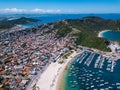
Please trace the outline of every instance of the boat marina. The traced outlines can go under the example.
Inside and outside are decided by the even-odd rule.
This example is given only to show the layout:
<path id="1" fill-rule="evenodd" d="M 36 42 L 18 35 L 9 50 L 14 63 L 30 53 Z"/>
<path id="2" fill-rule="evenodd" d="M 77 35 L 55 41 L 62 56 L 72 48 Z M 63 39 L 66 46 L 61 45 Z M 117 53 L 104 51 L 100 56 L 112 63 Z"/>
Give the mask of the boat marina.
<path id="1" fill-rule="evenodd" d="M 83 53 L 75 57 L 71 64 L 70 64 L 69 68 L 67 72 L 66 78 L 67 90 L 92 90 L 90 89 L 95 90 L 110 90 L 114 89 L 115 90 L 119 90 L 120 88 L 120 76 L 119 78 L 120 72 L 120 60 L 112 60 L 107 57 L 104 56 L 106 55 L 104 55 L 90 51 L 83 51 L 85 52 L 81 52 Z M 114 80 L 112 79 L 113 77 L 114 79 Z"/>

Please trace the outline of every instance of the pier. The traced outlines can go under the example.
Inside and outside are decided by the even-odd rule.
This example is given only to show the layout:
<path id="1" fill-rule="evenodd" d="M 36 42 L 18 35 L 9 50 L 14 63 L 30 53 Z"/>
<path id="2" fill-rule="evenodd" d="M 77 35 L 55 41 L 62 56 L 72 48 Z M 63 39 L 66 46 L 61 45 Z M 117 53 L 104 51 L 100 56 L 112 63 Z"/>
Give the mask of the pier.
<path id="1" fill-rule="evenodd" d="M 94 69 L 95 68 L 97 68 L 101 58 L 101 56 L 100 54 L 95 63 Z"/>
<path id="2" fill-rule="evenodd" d="M 79 63 L 82 63 L 85 58 L 88 54 L 86 53 L 80 58 Z"/>
<path id="3" fill-rule="evenodd" d="M 84 64 L 87 64 L 85 65 L 89 66 L 93 59 L 95 55 L 95 53 L 91 52 L 90 56 L 88 57 Z"/>

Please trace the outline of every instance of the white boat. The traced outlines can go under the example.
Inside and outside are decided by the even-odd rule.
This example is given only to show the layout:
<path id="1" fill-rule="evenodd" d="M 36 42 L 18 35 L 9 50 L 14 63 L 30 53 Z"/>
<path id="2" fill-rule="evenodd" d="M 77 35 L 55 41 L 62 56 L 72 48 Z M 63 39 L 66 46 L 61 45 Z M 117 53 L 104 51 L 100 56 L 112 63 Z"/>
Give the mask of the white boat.
<path id="1" fill-rule="evenodd" d="M 90 87 L 86 87 L 86 90 L 90 90 Z"/>
<path id="2" fill-rule="evenodd" d="M 94 88 L 94 85 L 92 85 L 91 88 Z"/>
<path id="3" fill-rule="evenodd" d="M 120 83 L 116 83 L 117 86 L 120 86 Z"/>
<path id="4" fill-rule="evenodd" d="M 104 86 L 104 84 L 100 84 L 100 86 Z"/>
<path id="5" fill-rule="evenodd" d="M 117 89 L 120 90 L 120 86 L 117 86 Z"/>

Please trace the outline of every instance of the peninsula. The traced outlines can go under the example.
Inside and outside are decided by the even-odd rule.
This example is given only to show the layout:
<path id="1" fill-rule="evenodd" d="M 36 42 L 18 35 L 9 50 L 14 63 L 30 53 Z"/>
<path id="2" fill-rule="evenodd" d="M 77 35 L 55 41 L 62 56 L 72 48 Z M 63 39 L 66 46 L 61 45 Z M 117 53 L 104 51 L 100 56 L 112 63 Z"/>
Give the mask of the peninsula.
<path id="1" fill-rule="evenodd" d="M 18 25 L 27 24 L 28 24 L 39 21 L 40 20 L 30 18 L 22 17 L 19 18 L 10 20 L 10 19 L 5 18 L 1 20 L 0 21 L 0 31 L 5 31 L 7 28 L 8 31 L 12 28 Z M 17 29 L 18 29 L 18 28 L 17 27 Z"/>

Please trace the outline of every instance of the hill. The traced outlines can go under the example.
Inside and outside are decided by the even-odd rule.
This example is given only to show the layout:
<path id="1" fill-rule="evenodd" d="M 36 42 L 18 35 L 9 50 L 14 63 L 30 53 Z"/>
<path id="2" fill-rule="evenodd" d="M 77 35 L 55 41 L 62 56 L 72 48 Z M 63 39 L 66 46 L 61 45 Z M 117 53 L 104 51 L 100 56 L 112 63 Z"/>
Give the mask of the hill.
<path id="1" fill-rule="evenodd" d="M 9 20 L 5 19 L 0 21 L 0 29 L 8 29 L 13 27 L 18 24 L 26 24 L 36 22 L 40 20 L 30 18 L 22 17 L 21 18 L 13 20 Z"/>
<path id="2" fill-rule="evenodd" d="M 87 47 L 94 48 L 104 51 L 110 51 L 109 47 L 108 49 L 107 47 L 105 43 L 103 43 L 107 40 L 103 38 L 99 38 L 98 35 L 98 33 L 103 30 L 118 30 L 116 29 L 120 28 L 120 20 L 107 20 L 99 17 L 91 16 L 89 17 L 85 17 L 81 19 L 68 19 L 62 22 L 58 22 L 60 23 L 55 24 L 55 28 L 58 27 L 59 27 L 57 32 L 58 32 L 57 35 L 61 35 L 61 37 L 65 35 L 68 35 L 66 34 L 65 34 L 66 33 L 74 32 L 74 33 L 70 36 L 74 37 L 73 36 L 77 37 L 76 41 L 74 42 L 78 45 L 86 46 Z M 73 29 L 75 29 L 78 31 L 76 32 L 75 32 L 72 30 L 71 31 L 71 27 Z M 66 29 L 67 27 L 67 32 L 66 31 L 65 27 Z M 62 34 L 60 33 L 63 33 L 64 31 L 64 34 Z"/>
<path id="3" fill-rule="evenodd" d="M 27 34 L 32 33 L 36 34 L 42 32 L 43 32 L 43 36 L 45 34 L 55 34 L 56 39 L 65 38 L 71 38 L 72 41 L 75 45 L 76 48 L 78 45 L 86 46 L 86 47 L 98 49 L 104 51 L 110 51 L 110 50 L 105 43 L 106 41 L 106 39 L 98 37 L 98 33 L 103 30 L 109 30 L 107 29 L 114 30 L 118 30 L 116 29 L 120 28 L 120 20 L 108 20 L 98 17 L 92 16 L 88 16 L 90 17 L 86 17 L 79 19 L 69 19 L 56 22 L 52 23 L 45 24 L 36 26 L 28 29 L 26 29 L 22 31 L 16 31 L 18 35 L 20 35 L 22 34 L 20 33 L 24 33 L 21 35 L 26 35 Z M 11 25 L 12 21 L 14 23 L 20 24 L 23 23 L 30 23 L 32 21 L 38 21 L 36 20 L 30 19 L 22 17 L 22 18 L 15 20 L 9 21 L 7 22 L 11 22 L 11 23 L 8 23 L 8 27 L 9 25 L 11 26 L 12 24 Z M 4 35 L 2 36 L 6 37 L 8 37 L 10 36 Z M 12 32 L 13 33 L 15 34 L 16 33 Z M 2 38 L 4 37 L 0 37 Z M 69 46 L 68 44 L 67 46 Z"/>

